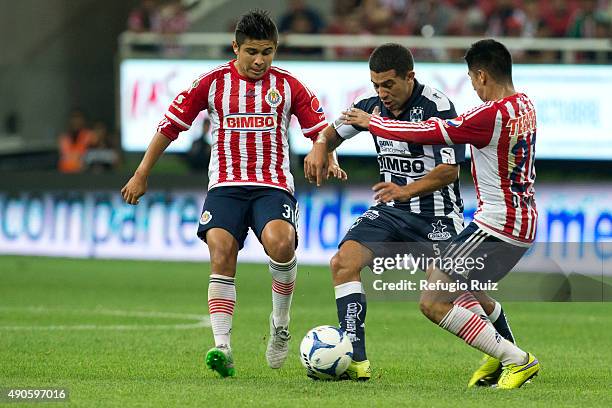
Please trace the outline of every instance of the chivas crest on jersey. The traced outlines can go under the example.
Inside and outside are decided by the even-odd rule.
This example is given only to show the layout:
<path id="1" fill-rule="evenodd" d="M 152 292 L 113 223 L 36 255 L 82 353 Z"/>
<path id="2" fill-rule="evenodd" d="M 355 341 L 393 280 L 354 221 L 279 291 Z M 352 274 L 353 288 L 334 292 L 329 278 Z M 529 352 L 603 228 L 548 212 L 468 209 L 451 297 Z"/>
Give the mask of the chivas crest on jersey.
<path id="1" fill-rule="evenodd" d="M 282 96 L 279 91 L 275 88 L 270 88 L 266 94 L 265 99 L 269 106 L 273 108 L 277 107 L 281 104 L 282 100 Z"/>

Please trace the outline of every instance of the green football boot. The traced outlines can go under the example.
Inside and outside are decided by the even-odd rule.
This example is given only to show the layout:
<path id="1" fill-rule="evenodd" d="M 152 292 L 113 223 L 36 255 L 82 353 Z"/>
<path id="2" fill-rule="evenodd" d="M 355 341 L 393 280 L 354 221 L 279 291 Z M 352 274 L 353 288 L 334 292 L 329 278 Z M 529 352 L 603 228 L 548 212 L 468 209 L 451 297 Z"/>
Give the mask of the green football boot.
<path id="1" fill-rule="evenodd" d="M 502 366 L 500 360 L 485 354 L 481 362 L 481 366 L 474 372 L 468 383 L 468 388 L 475 386 L 492 386 L 496 384 L 502 372 Z"/>
<path id="2" fill-rule="evenodd" d="M 512 389 L 519 388 L 532 378 L 539 374 L 540 366 L 538 359 L 528 352 L 528 361 L 524 364 L 521 365 L 513 364 L 503 367 L 503 370 L 497 384 L 497 388 L 502 389 Z"/>
<path id="3" fill-rule="evenodd" d="M 352 361 L 347 369 L 339 378 L 343 380 L 362 381 L 368 381 L 371 377 L 371 366 L 369 360 L 365 360 L 360 362 Z"/>
<path id="4" fill-rule="evenodd" d="M 235 374 L 235 372 L 231 350 L 225 345 L 220 345 L 222 346 L 212 348 L 207 352 L 205 360 L 207 367 L 218 373 L 222 377 L 233 377 Z"/>

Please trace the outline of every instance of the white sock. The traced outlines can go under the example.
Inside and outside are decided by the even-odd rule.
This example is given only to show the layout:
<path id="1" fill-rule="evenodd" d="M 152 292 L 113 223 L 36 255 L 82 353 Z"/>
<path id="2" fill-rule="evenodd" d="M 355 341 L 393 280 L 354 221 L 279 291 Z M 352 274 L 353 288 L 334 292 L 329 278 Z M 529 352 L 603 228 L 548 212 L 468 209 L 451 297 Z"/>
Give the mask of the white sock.
<path id="1" fill-rule="evenodd" d="M 234 278 L 216 274 L 210 274 L 208 290 L 208 303 L 210 320 L 215 343 L 215 346 L 226 345 L 229 349 L 233 315 L 236 296 L 236 292 Z"/>
<path id="2" fill-rule="evenodd" d="M 453 307 L 442 320 L 439 325 L 443 328 L 459 337 L 471 346 L 487 354 L 500 360 L 503 366 L 510 364 L 524 364 L 527 359 L 527 353 L 499 335 L 492 325 L 487 323 L 484 318 L 460 306 L 454 305 Z"/>
<path id="3" fill-rule="evenodd" d="M 351 281 L 335 286 L 334 285 L 335 298 L 338 299 L 346 296 L 352 294 L 365 294 L 362 282 L 360 281 Z"/>
<path id="4" fill-rule="evenodd" d="M 297 261 L 295 255 L 292 260 L 286 263 L 280 263 L 270 259 L 269 264 L 269 270 L 272 276 L 272 292 L 273 314 L 273 319 L 275 327 L 288 327 L 290 319 L 290 310 L 297 272 Z"/>
<path id="5" fill-rule="evenodd" d="M 486 317 L 483 320 L 492 325 L 492 321 L 488 317 L 486 313 L 478 301 L 471 292 L 465 292 L 452 302 L 458 306 L 467 309 L 476 315 Z"/>
<path id="6" fill-rule="evenodd" d="M 501 314 L 502 308 L 500 303 L 496 301 L 495 304 L 494 309 L 490 315 L 488 315 L 489 320 L 494 323 L 498 319 Z"/>

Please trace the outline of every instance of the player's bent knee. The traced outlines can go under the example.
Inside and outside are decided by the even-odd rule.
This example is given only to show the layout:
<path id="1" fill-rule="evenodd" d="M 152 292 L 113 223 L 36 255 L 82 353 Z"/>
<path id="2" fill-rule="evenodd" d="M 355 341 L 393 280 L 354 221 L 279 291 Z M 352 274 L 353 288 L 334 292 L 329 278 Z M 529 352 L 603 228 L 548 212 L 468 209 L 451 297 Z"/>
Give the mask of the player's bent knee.
<path id="1" fill-rule="evenodd" d="M 440 300 L 437 295 L 433 292 L 427 292 L 425 291 L 421 293 L 419 303 L 419 307 L 423 315 L 424 315 L 430 319 L 432 319 L 436 312 L 440 304 Z"/>
<path id="2" fill-rule="evenodd" d="M 334 276 L 339 274 L 342 267 L 342 262 L 341 257 L 339 253 L 336 253 L 330 260 L 330 268 Z"/>
<path id="3" fill-rule="evenodd" d="M 295 230 L 293 226 L 285 221 L 279 220 L 273 220 L 266 225 L 261 235 L 261 242 L 268 256 L 275 262 L 284 263 L 291 261 L 295 255 L 295 248 L 296 244 L 295 239 Z"/>
<path id="4" fill-rule="evenodd" d="M 335 283 L 342 283 L 350 281 L 359 280 L 360 270 L 361 268 L 352 261 L 344 254 L 340 251 L 333 256 L 330 261 L 330 269 L 331 269 L 333 278 Z"/>
<path id="5" fill-rule="evenodd" d="M 428 301 L 423 299 L 421 299 L 419 303 L 419 307 L 422 314 L 429 318 L 432 316 L 433 312 L 433 302 Z"/>
<path id="6" fill-rule="evenodd" d="M 281 263 L 285 263 L 291 261 L 295 255 L 295 244 L 293 240 L 287 239 L 281 240 L 275 240 L 266 248 L 265 248 L 268 255 L 272 260 Z"/>
<path id="7" fill-rule="evenodd" d="M 435 301 L 425 300 L 421 299 L 420 304 L 419 302 L 419 307 L 423 315 L 435 324 L 439 324 L 442 319 L 446 313 L 442 311 L 444 304 Z"/>

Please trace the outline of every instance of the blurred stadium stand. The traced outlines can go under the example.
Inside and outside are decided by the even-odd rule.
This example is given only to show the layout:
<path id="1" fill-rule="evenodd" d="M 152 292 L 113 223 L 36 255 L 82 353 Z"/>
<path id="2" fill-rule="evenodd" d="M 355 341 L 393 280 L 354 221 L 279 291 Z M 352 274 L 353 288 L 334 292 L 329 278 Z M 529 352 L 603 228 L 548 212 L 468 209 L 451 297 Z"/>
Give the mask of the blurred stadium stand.
<path id="1" fill-rule="evenodd" d="M 113 123 L 115 104 L 115 82 L 114 61 L 117 37 L 125 28 L 125 18 L 136 2 L 124 1 L 101 2 L 94 0 L 50 0 L 46 1 L 30 0 L 16 1 L 2 0 L 1 4 L 0 31 L 0 47 L 2 54 L 0 61 L 0 91 L 3 101 L 0 106 L 0 149 L 2 168 L 13 167 L 20 170 L 45 168 L 54 169 L 56 160 L 51 157 L 57 150 L 57 137 L 63 129 L 69 113 L 75 107 L 81 107 L 92 116 L 107 123 Z M 11 115 L 18 117 L 18 123 L 9 136 L 5 124 Z M 45 153 L 42 160 L 30 157 L 30 153 L 42 154 Z M 9 167 L 5 153 L 16 159 L 11 159 Z"/>
<path id="2" fill-rule="evenodd" d="M 99 121 L 107 126 L 112 149 L 120 145 L 120 69 L 122 61 L 172 62 L 170 69 L 179 72 L 178 62 L 205 64 L 206 60 L 231 58 L 232 29 L 237 17 L 254 6 L 269 10 L 276 21 L 295 7 L 308 7 L 320 15 L 323 27 L 318 34 L 309 34 L 302 18 L 299 33 L 282 34 L 279 59 L 289 64 L 298 61 L 332 62 L 340 59 L 358 61 L 364 66 L 371 48 L 393 40 L 413 49 L 417 64 L 429 62 L 454 62 L 464 78 L 463 52 L 474 40 L 493 35 L 513 50 L 517 63 L 551 63 L 561 66 L 572 63 L 590 89 L 584 96 L 576 92 L 557 104 L 565 89 L 558 80 L 549 86 L 548 109 L 541 116 L 559 127 L 579 124 L 564 132 L 584 148 L 587 134 L 573 134 L 596 116 L 599 143 L 605 142 L 607 96 L 596 93 L 601 84 L 578 68 L 597 66 L 598 79 L 611 72 L 610 1 L 596 0 L 557 1 L 509 0 L 468 2 L 463 0 L 342 0 L 290 1 L 186 0 L 178 10 L 176 0 L 158 0 L 159 13 L 171 21 L 163 28 L 152 20 L 136 22 L 128 32 L 130 14 L 141 6 L 141 0 L 20 0 L 1 0 L 0 31 L 0 93 L 0 170 L 5 176 L 0 181 L 0 253 L 104 257 L 174 256 L 178 259 L 203 259 L 204 253 L 194 235 L 206 183 L 204 170 L 191 174 L 181 154 L 166 154 L 156 167 L 150 181 L 151 190 L 138 208 L 125 205 L 117 192 L 141 159 L 142 151 L 124 152 L 120 167 L 109 173 L 57 174 L 57 136 L 64 132 L 69 114 L 75 107 L 86 113 L 91 125 Z M 570 240 L 593 242 L 609 240 L 612 235 L 610 158 L 590 161 L 538 160 L 538 205 L 541 212 L 541 241 Z M 341 164 L 349 172 L 350 182 L 344 189 L 337 184 L 320 191 L 304 185 L 300 155 L 294 154 L 292 165 L 302 212 L 301 249 L 310 255 L 299 259 L 327 264 L 340 236 L 371 201 L 370 186 L 379 173 L 375 158 L 341 156 Z M 562 13 L 534 24 L 526 8 L 536 3 L 543 10 L 559 6 Z M 475 210 L 469 169 L 462 170 L 467 216 Z M 146 145 L 154 132 L 154 126 L 137 126 L 133 136 Z M 460 22 L 471 21 L 468 30 L 453 29 L 444 19 L 452 15 Z M 264 259 L 254 244 L 245 251 L 255 262 Z M 548 72 L 543 70 L 533 81 L 547 82 Z M 565 121 L 556 121 L 558 110 L 570 113 Z M 558 143 L 558 133 L 546 134 L 549 143 Z M 465 85 L 452 99 L 472 92 Z M 593 12 L 580 15 L 579 10 L 590 7 Z M 573 31 L 568 29 L 572 20 L 578 21 Z M 157 100 L 160 110 L 166 107 L 161 99 Z M 596 102 L 584 105 L 582 97 Z M 368 87 L 367 73 L 363 80 Z"/>
<path id="3" fill-rule="evenodd" d="M 324 34 L 289 34 L 282 37 L 282 45 L 287 48 L 300 47 L 323 47 L 325 51 L 325 59 L 332 60 L 339 58 L 335 51 L 338 48 L 364 48 L 369 49 L 385 43 L 392 42 L 400 43 L 413 50 L 429 50 L 434 51 L 429 58 L 420 58 L 421 62 L 428 61 L 445 62 L 458 59 L 449 50 L 466 50 L 469 45 L 483 37 L 418 37 L 414 36 L 370 35 L 363 36 Z M 598 54 L 593 62 L 607 63 L 611 61 L 608 56 L 612 43 L 610 39 L 533 38 L 496 37 L 501 41 L 512 51 L 557 51 L 561 53 L 563 63 L 573 63 L 579 61 L 579 52 L 594 51 Z M 185 33 L 179 38 L 172 39 L 176 44 L 191 48 L 190 52 L 192 57 L 220 58 L 230 55 L 227 51 L 227 44 L 232 43 L 233 33 L 217 32 L 219 33 Z M 134 44 L 159 44 L 168 39 L 163 35 L 152 33 L 144 33 L 140 34 L 126 32 L 120 36 L 120 49 L 122 57 L 142 56 L 142 53 L 135 53 L 131 50 Z M 555 58 L 540 62 L 558 62 Z M 304 59 L 304 55 L 299 58 Z"/>
<path id="4" fill-rule="evenodd" d="M 238 15 L 255 6 L 269 10 L 276 22 L 300 2 L 320 15 L 324 26 L 321 34 L 290 34 L 281 36 L 281 58 L 288 59 L 334 60 L 340 58 L 339 48 L 357 47 L 368 51 L 376 45 L 390 41 L 403 43 L 415 51 L 417 61 L 460 61 L 464 49 L 479 36 L 458 37 L 438 34 L 453 31 L 436 26 L 438 20 L 431 16 L 432 10 L 443 9 L 456 16 L 460 9 L 470 7 L 485 16 L 485 33 L 502 20 L 502 33 L 513 37 L 500 37 L 516 54 L 517 61 L 530 61 L 538 55 L 537 62 L 586 63 L 611 64 L 612 42 L 610 38 L 610 20 L 612 2 L 605 0 L 554 1 L 550 3 L 530 0 L 485 2 L 414 0 L 323 0 L 295 1 L 262 0 L 255 2 L 232 0 L 184 0 L 182 4 L 188 21 L 186 33 L 179 35 L 162 34 L 158 32 L 138 33 L 126 31 L 129 13 L 141 5 L 141 1 L 50 0 L 43 2 L 32 0 L 15 1 L 3 0 L 2 5 L 0 83 L 4 103 L 0 104 L 0 170 L 55 169 L 57 137 L 64 129 L 69 112 L 80 107 L 92 121 L 103 121 L 116 136 L 115 145 L 119 145 L 118 84 L 118 67 L 121 60 L 129 57 L 164 58 L 156 52 L 134 52 L 134 44 L 164 45 L 168 43 L 185 48 L 184 58 L 228 58 L 233 25 Z M 363 36 L 325 34 L 343 14 L 350 14 L 361 20 Z M 565 22 L 560 26 L 568 28 L 572 20 L 580 20 L 579 29 L 567 32 L 567 36 L 591 34 L 592 38 L 539 38 L 541 34 L 560 35 L 551 11 L 557 6 L 565 10 Z M 405 31 L 413 35 L 391 35 L 398 32 L 372 23 L 371 10 L 381 11 L 377 17 L 382 22 L 390 15 L 406 18 Z M 528 5 L 538 4 L 542 30 L 525 30 L 529 22 Z M 285 52 L 293 48 L 302 49 L 321 46 L 323 55 L 297 55 Z M 591 7 L 591 18 L 580 19 L 580 11 Z M 135 160 L 128 156 L 122 169 L 132 168 Z M 425 17 L 417 25 L 410 18 L 410 13 Z M 158 0 L 155 5 L 163 8 L 171 0 Z M 150 130 L 143 129 L 143 138 L 149 138 Z M 524 30 L 512 31 L 518 24 Z"/>

